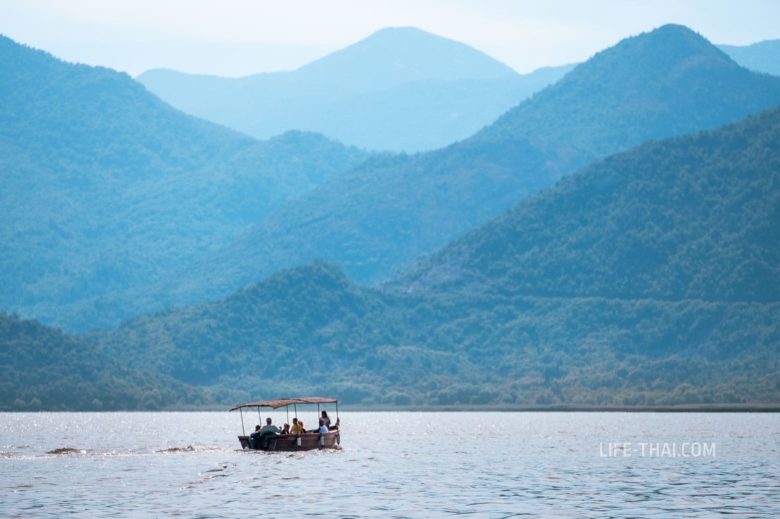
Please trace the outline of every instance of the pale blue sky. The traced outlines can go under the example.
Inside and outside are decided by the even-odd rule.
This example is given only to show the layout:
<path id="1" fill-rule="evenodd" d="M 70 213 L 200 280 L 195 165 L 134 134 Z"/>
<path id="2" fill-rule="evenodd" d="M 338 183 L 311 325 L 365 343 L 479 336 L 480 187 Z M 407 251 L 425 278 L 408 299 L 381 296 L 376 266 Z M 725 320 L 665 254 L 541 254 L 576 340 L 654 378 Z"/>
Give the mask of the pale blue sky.
<path id="1" fill-rule="evenodd" d="M 344 46 L 386 26 L 413 26 L 472 45 L 524 73 L 542 66 L 580 61 L 625 37 L 668 23 L 684 23 L 716 43 L 744 44 L 780 37 L 780 0 L 514 0 L 333 0 L 329 1 L 201 0 L 0 0 L 0 32 L 22 43 L 45 49 L 67 60 L 109 66 L 135 75 L 147 69 L 163 67 L 186 71 L 236 76 L 265 71 L 291 69 Z"/>

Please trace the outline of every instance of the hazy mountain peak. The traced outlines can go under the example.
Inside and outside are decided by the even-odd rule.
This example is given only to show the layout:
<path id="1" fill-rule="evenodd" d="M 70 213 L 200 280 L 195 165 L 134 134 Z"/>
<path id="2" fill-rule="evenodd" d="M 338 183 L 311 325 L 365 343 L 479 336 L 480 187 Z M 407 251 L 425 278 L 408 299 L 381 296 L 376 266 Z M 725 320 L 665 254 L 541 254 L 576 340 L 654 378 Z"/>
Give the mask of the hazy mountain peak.
<path id="1" fill-rule="evenodd" d="M 392 38 L 401 37 L 410 38 L 414 37 L 427 38 L 442 38 L 438 36 L 413 26 L 390 26 L 377 30 L 366 38 L 364 40 L 372 38 Z"/>
<path id="2" fill-rule="evenodd" d="M 430 80 L 445 81 L 461 79 L 496 79 L 516 76 L 515 72 L 504 64 L 465 44 L 412 27 L 391 27 L 382 29 L 355 43 L 300 68 L 297 72 L 302 75 L 311 76 L 326 84 L 343 82 L 342 74 L 349 74 L 349 88 L 368 89 L 387 88 L 409 82 Z M 356 81 L 355 70 L 360 70 L 362 78 Z"/>
<path id="3" fill-rule="evenodd" d="M 670 79 L 675 79 L 675 74 L 683 74 L 692 69 L 703 66 L 714 68 L 734 68 L 739 67 L 731 58 L 702 36 L 685 26 L 669 24 L 645 33 L 624 39 L 616 45 L 598 53 L 575 70 L 571 76 L 570 80 L 579 80 L 594 74 L 608 74 L 609 80 L 624 80 L 633 82 L 648 77 L 657 77 L 671 74 Z"/>

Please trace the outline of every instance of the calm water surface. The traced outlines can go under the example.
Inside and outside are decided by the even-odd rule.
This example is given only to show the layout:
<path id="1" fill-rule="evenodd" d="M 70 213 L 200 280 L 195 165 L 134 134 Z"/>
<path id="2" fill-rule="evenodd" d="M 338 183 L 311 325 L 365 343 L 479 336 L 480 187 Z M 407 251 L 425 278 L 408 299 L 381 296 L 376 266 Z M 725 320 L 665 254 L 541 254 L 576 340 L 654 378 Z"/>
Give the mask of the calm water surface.
<path id="1" fill-rule="evenodd" d="M 0 517 L 312 517 L 445 517 L 461 515 L 476 517 L 710 517 L 720 515 L 739 517 L 780 517 L 780 414 L 667 413 L 341 413 L 343 450 L 299 453 L 240 452 L 236 436 L 242 428 L 237 413 L 0 413 Z M 245 415 L 247 426 L 257 424 L 257 415 Z M 307 424 L 313 424 L 315 413 L 301 414 Z M 274 413 L 274 423 L 286 421 L 284 413 Z M 75 449 L 59 453 L 54 449 Z"/>

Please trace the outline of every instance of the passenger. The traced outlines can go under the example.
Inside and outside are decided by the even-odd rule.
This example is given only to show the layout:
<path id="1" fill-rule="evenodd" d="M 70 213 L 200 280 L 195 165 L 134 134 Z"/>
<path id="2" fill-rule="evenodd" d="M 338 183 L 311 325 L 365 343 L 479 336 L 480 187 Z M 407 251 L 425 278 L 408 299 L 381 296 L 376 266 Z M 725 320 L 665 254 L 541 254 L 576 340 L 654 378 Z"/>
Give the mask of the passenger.
<path id="1" fill-rule="evenodd" d="M 293 422 L 292 427 L 290 433 L 294 435 L 299 435 L 304 433 L 306 431 L 303 429 L 303 425 L 301 421 L 300 423 L 297 418 L 293 418 Z"/>
<path id="2" fill-rule="evenodd" d="M 319 423 L 319 431 L 317 431 L 321 434 L 325 434 L 329 432 L 329 429 L 324 419 L 320 418 Z"/>
<path id="3" fill-rule="evenodd" d="M 321 415 L 321 420 L 323 420 L 330 431 L 331 430 L 337 430 L 339 427 L 340 423 L 340 419 L 337 419 L 336 423 L 335 425 L 331 425 L 331 421 L 326 411 L 322 411 Z"/>
<path id="4" fill-rule="evenodd" d="M 272 420 L 269 416 L 266 420 L 266 425 L 259 430 L 260 435 L 266 435 L 270 434 L 277 435 L 281 433 L 280 429 L 272 424 Z"/>
<path id="5" fill-rule="evenodd" d="M 281 433 L 283 435 L 289 435 L 290 433 L 290 425 L 287 423 L 286 422 L 283 426 Z"/>
<path id="6" fill-rule="evenodd" d="M 255 449 L 259 448 L 260 437 L 262 436 L 261 429 L 261 425 L 257 424 L 255 430 L 249 437 L 248 442 L 250 447 Z"/>
<path id="7" fill-rule="evenodd" d="M 301 429 L 302 433 L 306 433 L 307 432 L 305 428 L 304 423 L 303 421 L 299 420 L 299 422 Z"/>

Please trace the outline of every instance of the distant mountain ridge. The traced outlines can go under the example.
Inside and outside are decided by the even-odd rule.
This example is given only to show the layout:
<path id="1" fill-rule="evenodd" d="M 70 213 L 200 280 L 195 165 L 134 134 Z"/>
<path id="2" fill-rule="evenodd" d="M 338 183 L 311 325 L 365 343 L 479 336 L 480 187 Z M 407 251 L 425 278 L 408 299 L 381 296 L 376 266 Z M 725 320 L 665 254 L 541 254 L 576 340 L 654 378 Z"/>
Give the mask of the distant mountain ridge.
<path id="1" fill-rule="evenodd" d="M 775 40 L 767 40 L 744 46 L 730 45 L 719 45 L 718 47 L 725 52 L 741 65 L 751 70 L 771 74 L 775 76 L 780 76 L 780 39 Z"/>
<path id="2" fill-rule="evenodd" d="M 150 70 L 137 77 L 149 90 L 180 109 L 263 139 L 290 129 L 317 131 L 346 143 L 377 150 L 414 151 L 438 148 L 467 137 L 534 92 L 562 77 L 571 67 L 555 67 L 520 76 L 507 66 L 464 44 L 413 28 L 385 28 L 356 43 L 290 72 L 265 73 L 239 78 L 193 75 L 167 70 Z"/>
<path id="3" fill-rule="evenodd" d="M 264 143 L 174 110 L 126 75 L 109 69 L 64 63 L 48 54 L 0 37 L 0 168 L 3 180 L 0 203 L 4 209 L 0 230 L 0 308 L 21 312 L 47 322 L 79 328 L 110 324 L 155 306 L 139 307 L 140 299 L 129 301 L 122 294 L 176 269 L 195 255 L 225 242 L 277 206 L 367 158 L 366 153 L 309 133 L 289 133 Z"/>
<path id="4" fill-rule="evenodd" d="M 354 281 L 365 283 L 379 282 L 405 269 L 418 259 L 514 206 L 520 199 L 553 184 L 558 179 L 595 160 L 651 139 L 665 138 L 720 125 L 780 103 L 780 79 L 755 73 L 741 68 L 701 36 L 682 26 L 666 26 L 619 43 L 573 70 L 564 79 L 519 105 L 474 137 L 438 151 L 410 156 L 378 157 L 341 176 L 324 183 L 291 205 L 281 208 L 225 248 L 198 262 L 181 280 L 172 279 L 155 290 L 159 297 L 170 297 L 173 304 L 207 300 L 217 294 L 224 295 L 281 269 L 322 259 L 341 266 Z"/>

